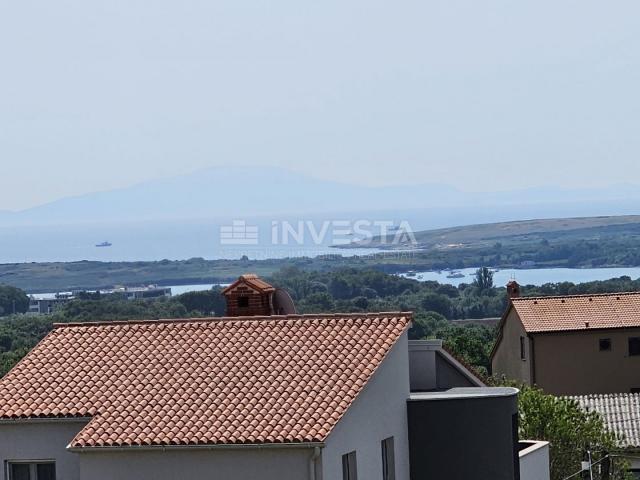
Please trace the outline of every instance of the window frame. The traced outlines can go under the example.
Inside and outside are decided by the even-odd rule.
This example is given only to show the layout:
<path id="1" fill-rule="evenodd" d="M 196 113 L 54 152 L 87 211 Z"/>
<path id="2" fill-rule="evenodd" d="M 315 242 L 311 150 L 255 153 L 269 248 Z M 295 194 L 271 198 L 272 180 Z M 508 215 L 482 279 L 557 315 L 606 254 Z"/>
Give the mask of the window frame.
<path id="1" fill-rule="evenodd" d="M 525 341 L 526 337 L 524 336 L 520 336 L 520 358 L 522 361 L 526 361 L 526 354 Z"/>
<path id="2" fill-rule="evenodd" d="M 394 436 L 389 436 L 391 437 L 386 438 L 381 441 L 382 469 L 382 480 L 396 480 L 395 469 L 395 445 Z"/>
<path id="3" fill-rule="evenodd" d="M 57 478 L 57 474 L 56 461 L 53 459 L 35 459 L 21 460 L 14 459 L 12 460 L 5 460 L 4 464 L 5 470 L 5 479 L 10 480 L 14 480 L 12 472 L 12 465 L 27 465 L 29 468 L 29 480 L 38 480 L 38 474 L 37 470 L 39 465 L 53 465 L 54 472 L 54 480 Z"/>
<path id="4" fill-rule="evenodd" d="M 342 455 L 342 476 L 343 480 L 357 480 L 357 454 L 355 450 Z"/>
<path id="5" fill-rule="evenodd" d="M 608 352 L 612 351 L 612 342 L 611 338 L 600 338 L 599 341 L 599 351 L 602 352 Z M 607 342 L 608 344 L 608 348 L 603 348 L 603 342 Z"/>

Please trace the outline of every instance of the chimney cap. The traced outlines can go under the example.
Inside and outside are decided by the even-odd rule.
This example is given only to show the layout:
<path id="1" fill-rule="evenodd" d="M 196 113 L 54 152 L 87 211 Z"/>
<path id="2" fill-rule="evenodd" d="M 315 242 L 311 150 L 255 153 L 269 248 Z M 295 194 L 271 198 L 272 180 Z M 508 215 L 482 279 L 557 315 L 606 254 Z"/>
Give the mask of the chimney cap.
<path id="1" fill-rule="evenodd" d="M 257 291 L 261 293 L 266 293 L 275 291 L 274 287 L 265 281 L 261 279 L 258 275 L 251 273 L 241 275 L 235 282 L 234 282 L 222 290 L 221 294 L 225 295 L 232 291 L 240 284 L 244 284 Z"/>
<path id="2" fill-rule="evenodd" d="M 514 279 L 512 279 L 506 284 L 507 292 L 509 298 L 516 298 L 520 297 L 521 289 L 521 288 L 518 282 Z"/>

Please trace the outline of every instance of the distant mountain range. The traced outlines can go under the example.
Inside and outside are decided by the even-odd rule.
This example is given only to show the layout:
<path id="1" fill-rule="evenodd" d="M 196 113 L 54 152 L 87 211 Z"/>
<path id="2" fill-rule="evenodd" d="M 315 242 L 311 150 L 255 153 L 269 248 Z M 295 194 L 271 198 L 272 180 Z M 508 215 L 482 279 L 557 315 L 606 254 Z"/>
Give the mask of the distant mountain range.
<path id="1" fill-rule="evenodd" d="M 147 182 L 127 188 L 61 199 L 44 205 L 17 212 L 0 211 L 0 226 L 23 225 L 46 225 L 141 221 L 197 218 L 280 215 L 306 215 L 326 213 L 367 212 L 414 212 L 425 211 L 438 213 L 436 223 L 420 225 L 420 228 L 436 228 L 440 226 L 524 218 L 546 218 L 550 217 L 640 213 L 637 207 L 640 203 L 640 186 L 622 185 L 598 189 L 563 189 L 554 187 L 492 192 L 465 192 L 446 185 L 436 184 L 384 187 L 367 187 L 316 179 L 279 168 L 251 167 L 217 167 L 182 176 Z"/>

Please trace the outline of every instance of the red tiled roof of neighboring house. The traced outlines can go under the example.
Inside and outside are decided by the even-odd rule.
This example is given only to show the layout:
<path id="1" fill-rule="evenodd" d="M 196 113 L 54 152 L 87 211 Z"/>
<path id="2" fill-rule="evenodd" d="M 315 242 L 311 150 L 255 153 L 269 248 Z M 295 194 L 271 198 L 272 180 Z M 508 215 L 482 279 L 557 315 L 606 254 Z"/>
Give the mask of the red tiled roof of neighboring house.
<path id="1" fill-rule="evenodd" d="M 247 444 L 322 442 L 346 411 L 395 343 L 411 324 L 411 313 L 381 313 L 377 314 L 250 317 L 67 324 L 58 325 L 0 381 L 0 418 L 8 419 L 42 417 L 92 417 L 71 443 L 71 448 L 142 445 Z"/>
<path id="2" fill-rule="evenodd" d="M 533 297 L 522 297 L 512 299 L 512 306 L 516 311 L 527 333 L 536 333 L 560 331 L 578 331 L 583 330 L 640 327 L 640 292 L 563 296 Z"/>
<path id="3" fill-rule="evenodd" d="M 255 274 L 244 274 L 239 277 L 236 281 L 222 290 L 223 294 L 233 289 L 239 284 L 243 283 L 251 287 L 260 292 L 270 292 L 276 290 L 273 286 L 263 280 Z"/>

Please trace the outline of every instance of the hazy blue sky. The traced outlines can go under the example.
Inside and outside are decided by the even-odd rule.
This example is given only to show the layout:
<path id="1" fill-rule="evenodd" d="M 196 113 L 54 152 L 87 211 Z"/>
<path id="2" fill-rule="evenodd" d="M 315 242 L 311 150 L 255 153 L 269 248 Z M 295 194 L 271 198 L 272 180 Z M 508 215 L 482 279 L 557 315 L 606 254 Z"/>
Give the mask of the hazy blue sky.
<path id="1" fill-rule="evenodd" d="M 257 1 L 253 0 L 56 0 L 0 1 L 0 210 L 24 208 L 63 196 L 130 185 L 148 179 L 185 173 L 209 166 L 237 163 L 281 166 L 321 177 L 365 184 L 443 182 L 465 189 L 492 190 L 539 185 L 591 186 L 640 181 L 640 38 L 638 1 L 390 0 Z"/>

